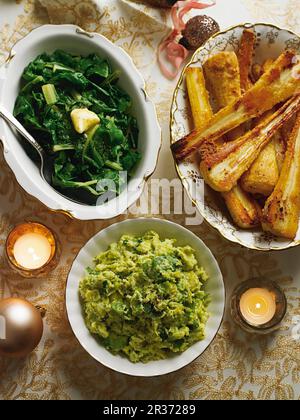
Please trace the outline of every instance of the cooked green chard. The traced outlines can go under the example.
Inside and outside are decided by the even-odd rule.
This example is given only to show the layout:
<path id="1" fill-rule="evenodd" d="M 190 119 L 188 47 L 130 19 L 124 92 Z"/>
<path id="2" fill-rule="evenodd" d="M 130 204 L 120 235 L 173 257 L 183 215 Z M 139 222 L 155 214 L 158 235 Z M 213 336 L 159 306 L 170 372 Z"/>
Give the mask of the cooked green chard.
<path id="1" fill-rule="evenodd" d="M 42 54 L 27 66 L 23 74 L 23 86 L 15 104 L 14 115 L 53 157 L 53 167 L 52 186 L 75 199 L 81 190 L 88 191 L 90 203 L 96 204 L 97 197 L 108 191 L 100 186 L 99 181 L 106 179 L 115 181 L 114 193 L 119 195 L 126 183 L 122 171 L 127 171 L 129 179 L 141 155 L 137 152 L 139 132 L 137 121 L 131 114 L 132 101 L 128 94 L 117 85 L 121 71 L 112 69 L 109 62 L 95 54 L 85 57 L 73 55 L 57 49 L 52 55 Z"/>
<path id="2" fill-rule="evenodd" d="M 58 98 L 56 90 L 54 85 L 52 84 L 48 84 L 41 87 L 47 104 L 50 105 L 54 105 L 58 100 Z"/>

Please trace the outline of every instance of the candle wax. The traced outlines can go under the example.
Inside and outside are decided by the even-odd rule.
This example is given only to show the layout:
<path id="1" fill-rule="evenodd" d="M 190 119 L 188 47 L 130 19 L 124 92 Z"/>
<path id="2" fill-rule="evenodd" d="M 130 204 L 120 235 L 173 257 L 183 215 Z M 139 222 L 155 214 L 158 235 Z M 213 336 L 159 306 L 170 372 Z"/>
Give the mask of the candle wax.
<path id="1" fill-rule="evenodd" d="M 255 289 L 250 289 L 243 294 L 240 301 L 240 309 L 243 316 L 246 321 L 250 324 L 260 326 L 269 323 L 274 317 L 276 313 L 276 306 L 275 295 L 267 289 L 253 288 Z"/>
<path id="2" fill-rule="evenodd" d="M 49 260 L 51 256 L 51 245 L 45 236 L 37 233 L 27 233 L 17 239 L 13 250 L 14 256 L 18 264 L 24 268 L 30 270 L 34 270 L 43 267 Z"/>

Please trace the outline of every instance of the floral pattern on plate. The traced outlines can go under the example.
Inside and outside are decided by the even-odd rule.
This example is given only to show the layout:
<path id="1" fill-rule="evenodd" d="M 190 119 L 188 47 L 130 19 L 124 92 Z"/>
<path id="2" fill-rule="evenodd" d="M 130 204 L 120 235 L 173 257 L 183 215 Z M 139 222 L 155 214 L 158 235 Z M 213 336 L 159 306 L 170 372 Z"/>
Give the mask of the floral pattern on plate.
<path id="1" fill-rule="evenodd" d="M 265 251 L 287 249 L 300 244 L 300 232 L 294 241 L 285 240 L 266 233 L 259 229 L 248 231 L 238 228 L 231 219 L 219 195 L 205 185 L 204 199 L 195 196 L 195 190 L 192 186 L 196 178 L 201 179 L 197 157 L 176 165 L 178 174 L 192 200 L 197 206 L 201 214 L 210 225 L 219 231 L 221 235 L 230 241 L 237 243 L 250 249 Z M 269 58 L 277 58 L 284 49 L 293 48 L 300 52 L 300 38 L 291 32 L 269 24 L 244 24 L 232 28 L 213 37 L 195 53 L 186 68 L 200 66 L 211 56 L 221 51 L 237 51 L 243 30 L 247 28 L 252 28 L 256 31 L 257 41 L 254 62 L 262 63 Z M 186 135 L 192 130 L 191 113 L 186 91 L 185 72 L 184 70 L 175 90 L 171 113 L 171 142 L 175 142 Z"/>

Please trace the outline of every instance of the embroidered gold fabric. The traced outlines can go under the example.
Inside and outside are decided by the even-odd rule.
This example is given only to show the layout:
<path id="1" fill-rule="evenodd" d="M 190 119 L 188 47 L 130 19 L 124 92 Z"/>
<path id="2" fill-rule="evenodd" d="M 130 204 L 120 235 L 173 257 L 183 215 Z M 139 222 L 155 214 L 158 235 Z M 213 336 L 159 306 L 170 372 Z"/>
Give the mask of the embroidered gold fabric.
<path id="1" fill-rule="evenodd" d="M 46 308 L 45 331 L 42 342 L 34 353 L 22 361 L 0 358 L 0 399 L 232 399 L 300 399 L 300 340 L 293 339 L 294 322 L 300 315 L 300 285 L 299 248 L 279 253 L 264 254 L 247 250 L 223 240 L 217 233 L 204 224 L 192 228 L 212 250 L 217 258 L 225 278 L 228 299 L 232 290 L 238 282 L 261 275 L 277 280 L 288 295 L 288 315 L 280 331 L 274 336 L 259 338 L 242 333 L 233 323 L 227 310 L 220 333 L 205 354 L 191 365 L 180 371 L 165 377 L 145 379 L 130 378 L 106 369 L 92 359 L 80 346 L 73 335 L 65 315 L 64 293 L 67 274 L 77 252 L 92 235 L 115 220 L 107 222 L 83 222 L 72 220 L 65 215 L 52 213 L 21 189 L 3 158 L 1 149 L 0 162 L 0 297 L 19 296 Z M 155 176 L 172 179 L 176 176 L 169 149 L 169 112 L 172 95 L 176 83 L 165 80 L 159 71 L 156 62 L 157 45 L 170 24 L 166 11 L 156 10 L 131 0 L 39 0 L 21 0 L 8 2 L 0 0 L 0 63 L 3 63 L 11 47 L 15 42 L 37 26 L 48 23 L 75 23 L 87 30 L 100 32 L 128 52 L 146 79 L 148 93 L 156 104 L 159 119 L 163 129 L 163 146 Z M 60 265 L 46 280 L 26 280 L 13 273 L 6 263 L 3 250 L 7 234 L 14 225 L 25 220 L 42 221 L 55 231 L 62 243 L 63 255 Z M 210 13 L 218 18 L 223 30 L 230 19 L 232 25 L 248 21 L 271 22 L 299 32 L 300 24 L 299 0 L 216 0 L 219 5 Z M 232 16 L 223 16 L 224 2 L 232 4 Z M 168 216 L 177 223 L 184 224 L 185 216 Z M 209 8 L 204 12 L 210 14 Z"/>

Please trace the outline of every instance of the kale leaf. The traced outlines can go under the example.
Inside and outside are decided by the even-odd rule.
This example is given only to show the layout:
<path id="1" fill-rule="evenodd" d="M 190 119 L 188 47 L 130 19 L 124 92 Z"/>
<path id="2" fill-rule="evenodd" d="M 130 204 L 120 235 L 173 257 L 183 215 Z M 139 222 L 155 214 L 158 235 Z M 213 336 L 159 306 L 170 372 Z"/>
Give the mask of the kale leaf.
<path id="1" fill-rule="evenodd" d="M 74 199 L 84 191 L 90 195 L 88 201 L 96 204 L 97 197 L 108 190 L 101 187 L 101 181 L 105 179 L 114 181 L 115 185 L 111 192 L 119 195 L 126 184 L 123 171 L 127 171 L 128 178 L 132 175 L 135 167 L 141 157 L 138 151 L 138 143 L 139 131 L 136 118 L 131 113 L 132 101 L 128 94 L 117 84 L 120 74 L 119 69 L 113 69 L 108 61 L 96 54 L 92 54 L 85 57 L 73 55 L 61 50 L 57 50 L 52 54 L 41 54 L 25 68 L 22 81 L 22 87 L 15 104 L 14 115 L 25 127 L 41 143 L 48 153 L 53 155 L 53 173 L 52 182 L 54 187 Z M 73 109 L 87 108 L 98 115 L 101 123 L 93 130 L 85 134 L 78 134 L 74 129 L 70 115 Z M 48 105 L 41 88 L 46 85 L 52 85 L 56 93 L 55 104 Z"/>

